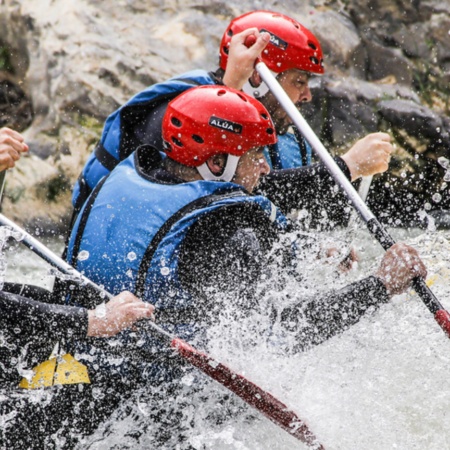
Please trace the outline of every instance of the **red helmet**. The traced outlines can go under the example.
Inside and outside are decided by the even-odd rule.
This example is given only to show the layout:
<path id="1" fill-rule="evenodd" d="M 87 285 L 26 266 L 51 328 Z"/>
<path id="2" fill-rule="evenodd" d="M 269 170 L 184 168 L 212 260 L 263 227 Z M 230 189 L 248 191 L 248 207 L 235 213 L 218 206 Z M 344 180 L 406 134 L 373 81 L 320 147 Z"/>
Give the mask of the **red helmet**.
<path id="1" fill-rule="evenodd" d="M 225 86 L 209 85 L 190 89 L 175 98 L 169 104 L 164 117 L 162 127 L 162 135 L 165 142 L 165 151 L 170 158 L 186 166 L 197 167 L 201 165 L 212 156 L 223 153 L 240 157 L 252 148 L 276 143 L 276 135 L 272 121 L 268 112 L 260 102 L 241 92 Z"/>
<path id="2" fill-rule="evenodd" d="M 229 44 L 233 35 L 255 26 L 260 32 L 265 31 L 269 33 L 271 38 L 269 43 L 261 55 L 262 60 L 274 73 L 280 73 L 293 68 L 318 74 L 324 74 L 323 59 L 323 54 L 318 40 L 310 31 L 295 20 L 285 15 L 268 11 L 252 11 L 232 20 L 222 38 L 220 49 L 220 67 L 225 70 L 227 64 Z"/>

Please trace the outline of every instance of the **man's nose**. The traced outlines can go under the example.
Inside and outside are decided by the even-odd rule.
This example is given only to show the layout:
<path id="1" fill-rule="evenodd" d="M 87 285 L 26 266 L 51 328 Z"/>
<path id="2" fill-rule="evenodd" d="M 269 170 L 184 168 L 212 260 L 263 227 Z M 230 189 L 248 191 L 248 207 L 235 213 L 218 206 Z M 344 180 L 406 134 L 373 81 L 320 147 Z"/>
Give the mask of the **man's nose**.
<path id="1" fill-rule="evenodd" d="M 312 95 L 311 90 L 309 86 L 307 86 L 301 93 L 299 96 L 298 100 L 296 103 L 299 107 L 303 103 L 311 102 L 312 98 Z"/>

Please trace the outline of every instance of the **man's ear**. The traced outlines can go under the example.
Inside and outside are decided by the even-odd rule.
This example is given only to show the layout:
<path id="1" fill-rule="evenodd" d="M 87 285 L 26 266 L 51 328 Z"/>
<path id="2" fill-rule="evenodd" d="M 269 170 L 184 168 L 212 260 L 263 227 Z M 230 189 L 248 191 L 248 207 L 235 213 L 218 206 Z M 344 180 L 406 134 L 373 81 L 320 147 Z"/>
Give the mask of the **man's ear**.
<path id="1" fill-rule="evenodd" d="M 249 82 L 252 87 L 259 87 L 262 82 L 262 80 L 259 74 L 255 69 L 249 79 Z"/>
<path id="2" fill-rule="evenodd" d="M 211 172 L 212 173 L 217 176 L 222 174 L 225 166 L 226 160 L 226 155 L 224 154 L 220 154 L 210 157 L 206 162 L 206 163 L 208 167 Z"/>

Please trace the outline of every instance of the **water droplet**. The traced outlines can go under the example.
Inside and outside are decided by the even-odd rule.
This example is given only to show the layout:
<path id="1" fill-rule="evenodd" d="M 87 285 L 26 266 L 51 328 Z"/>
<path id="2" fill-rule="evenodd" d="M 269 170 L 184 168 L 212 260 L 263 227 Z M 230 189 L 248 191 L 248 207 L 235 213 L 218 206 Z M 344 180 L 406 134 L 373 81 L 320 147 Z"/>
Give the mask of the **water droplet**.
<path id="1" fill-rule="evenodd" d="M 444 176 L 444 181 L 448 182 L 449 180 L 450 182 L 450 171 L 447 171 Z"/>
<path id="2" fill-rule="evenodd" d="M 88 259 L 89 259 L 90 255 L 88 251 L 86 250 L 81 250 L 83 251 L 79 252 L 77 259 L 80 261 L 84 261 Z"/>
<path id="3" fill-rule="evenodd" d="M 443 157 L 439 157 L 437 161 L 443 168 L 447 169 L 449 167 L 450 163 L 450 162 L 447 158 Z"/>
<path id="4" fill-rule="evenodd" d="M 132 261 L 136 260 L 137 256 L 135 252 L 129 252 L 127 256 L 127 259 L 131 261 Z"/>
<path id="5" fill-rule="evenodd" d="M 226 139 L 227 137 L 224 133 L 222 136 L 222 139 Z"/>
<path id="6" fill-rule="evenodd" d="M 133 273 L 131 269 L 129 269 L 126 273 L 126 275 L 130 278 L 134 277 L 133 276 Z"/>
<path id="7" fill-rule="evenodd" d="M 163 276 L 165 276 L 169 275 L 170 271 L 171 270 L 167 267 L 162 267 L 160 271 Z"/>
<path id="8" fill-rule="evenodd" d="M 402 178 L 406 178 L 407 176 L 406 172 L 402 172 L 401 175 Z"/>
<path id="9" fill-rule="evenodd" d="M 442 199 L 442 198 L 441 194 L 437 193 L 435 193 L 432 197 L 433 201 L 437 203 L 439 203 Z"/>
<path id="10" fill-rule="evenodd" d="M 424 206 L 425 210 L 431 210 L 432 207 L 430 203 L 426 202 Z"/>
<path id="11" fill-rule="evenodd" d="M 106 305 L 103 303 L 99 305 L 95 308 L 95 316 L 99 318 L 104 318 L 106 315 Z"/>

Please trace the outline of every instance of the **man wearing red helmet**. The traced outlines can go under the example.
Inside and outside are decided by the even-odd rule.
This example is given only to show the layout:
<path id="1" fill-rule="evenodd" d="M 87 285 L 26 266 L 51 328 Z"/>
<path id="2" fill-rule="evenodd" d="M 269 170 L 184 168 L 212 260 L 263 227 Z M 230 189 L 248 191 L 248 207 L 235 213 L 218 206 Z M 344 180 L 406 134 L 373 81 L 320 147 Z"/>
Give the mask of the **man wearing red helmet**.
<path id="1" fill-rule="evenodd" d="M 258 36 L 262 33 L 268 33 L 270 37 L 269 43 L 261 53 L 260 58 L 277 78 L 279 82 L 294 104 L 299 108 L 303 103 L 311 101 L 312 96 L 307 82 L 311 75 L 320 75 L 324 74 L 323 55 L 319 41 L 309 30 L 290 17 L 269 11 L 253 11 L 238 17 L 231 21 L 222 38 L 220 49 L 220 66 L 224 73 L 224 82 L 229 76 L 225 72 L 229 65 L 241 67 L 240 77 L 232 80 L 234 84 L 242 84 L 245 92 L 260 100 L 271 114 L 279 139 L 278 143 L 270 147 L 266 154 L 272 167 L 276 169 L 287 169 L 311 164 L 311 147 L 294 127 L 290 133 L 292 122 L 286 112 L 253 68 L 253 61 L 248 58 L 245 48 L 248 44 L 239 34 L 254 29 L 254 36 Z M 349 169 L 352 182 L 360 177 L 386 171 L 392 149 L 389 135 L 385 133 L 373 133 L 361 140 L 347 153 L 342 158 Z"/>
<path id="2" fill-rule="evenodd" d="M 157 321 L 164 328 L 195 345 L 205 346 L 207 329 L 225 316 L 237 322 L 256 311 L 268 315 L 267 307 L 260 305 L 262 278 L 276 285 L 296 261 L 290 239 L 288 219 L 265 197 L 254 193 L 259 181 L 268 175 L 270 169 L 264 157 L 264 146 L 275 144 L 277 139 L 272 120 L 262 104 L 245 93 L 223 86 L 203 86 L 188 90 L 171 101 L 166 109 L 162 124 L 165 159 L 157 148 L 143 145 L 122 162 L 97 186 L 79 214 L 72 232 L 68 249 L 68 261 L 89 278 L 113 294 L 126 288 L 140 298 L 155 305 Z M 273 309 L 287 333 L 296 335 L 295 351 L 319 343 L 358 321 L 365 312 L 389 300 L 390 296 L 404 291 L 414 276 L 425 275 L 426 271 L 416 252 L 407 246 L 398 245 L 387 252 L 376 275 L 352 284 L 341 290 L 313 299 L 281 297 Z M 79 360 L 88 366 L 97 390 L 97 397 L 108 406 L 110 396 L 119 392 L 127 392 L 136 384 L 150 383 L 177 386 L 177 381 L 187 370 L 171 351 L 162 346 L 156 337 L 150 333 L 143 336 L 123 336 L 124 343 L 148 350 L 151 361 L 130 360 L 125 356 L 118 362 L 106 349 L 76 345 L 74 350 L 87 357 Z M 92 308 L 96 306 L 75 294 L 70 299 L 70 303 Z M 276 267 L 271 278 L 267 268 L 281 256 L 285 264 Z M 285 235 L 289 244 L 279 245 Z"/>
<path id="3" fill-rule="evenodd" d="M 126 289 L 155 305 L 160 323 L 191 342 L 202 338 L 204 326 L 215 321 L 228 303 L 228 312 L 247 315 L 258 303 L 257 288 L 264 270 L 270 263 L 273 247 L 289 228 L 288 220 L 265 196 L 252 194 L 261 177 L 267 176 L 270 169 L 263 155 L 263 147 L 277 142 L 274 127 L 266 109 L 252 97 L 234 89 L 218 86 L 203 86 L 185 92 L 169 103 L 163 121 L 163 136 L 167 158 L 161 159 L 158 149 L 142 147 L 116 167 L 95 191 L 79 215 L 70 240 L 68 260 L 89 278 L 113 293 Z M 376 276 L 372 276 L 318 299 L 307 301 L 303 298 L 281 304 L 282 315 L 291 328 L 298 327 L 298 348 L 320 342 L 353 324 L 372 306 L 377 306 L 408 287 L 413 277 L 426 275 L 426 269 L 415 251 L 409 247 L 399 244 L 386 253 Z M 170 377 L 171 369 L 164 366 L 162 353 L 157 352 L 158 361 L 153 368 L 159 378 Z M 295 259 L 290 246 L 279 247 L 286 261 Z M 80 258 L 81 254 L 90 254 L 89 258 Z M 96 358 L 94 365 L 103 366 Z M 84 300 L 73 298 L 76 303 Z"/>
<path id="4" fill-rule="evenodd" d="M 224 84 L 247 92 L 259 98 L 269 110 L 280 138 L 279 142 L 268 147 L 270 156 L 269 163 L 276 169 L 294 169 L 289 171 L 275 171 L 264 179 L 261 188 L 263 193 L 270 198 L 285 212 L 295 209 L 307 209 L 320 219 L 322 210 L 329 203 L 328 210 L 334 218 L 347 215 L 345 209 L 347 202 L 344 195 L 333 190 L 334 182 L 321 163 L 304 170 L 294 168 L 311 163 L 311 149 L 304 139 L 286 132 L 290 122 L 284 111 L 264 87 L 254 69 L 254 61 L 260 54 L 273 72 L 280 73 L 279 79 L 293 101 L 299 105 L 311 98 L 308 82 L 309 73 L 323 74 L 322 52 L 319 43 L 312 33 L 296 21 L 286 16 L 267 11 L 255 11 L 233 19 L 223 37 L 220 49 L 220 69 L 214 73 L 195 71 L 150 87 L 138 94 L 108 118 L 100 141 L 88 161 L 74 190 L 73 201 L 76 212 L 81 207 L 90 192 L 100 179 L 141 144 L 148 144 L 162 148 L 161 121 L 170 99 L 187 89 L 200 84 Z M 382 172 L 387 169 L 391 147 L 388 134 L 375 133 L 361 140 L 341 158 L 337 158 L 337 162 L 346 175 L 354 181 L 361 176 Z M 249 48 L 245 44 L 249 35 L 256 38 L 255 44 Z"/>

